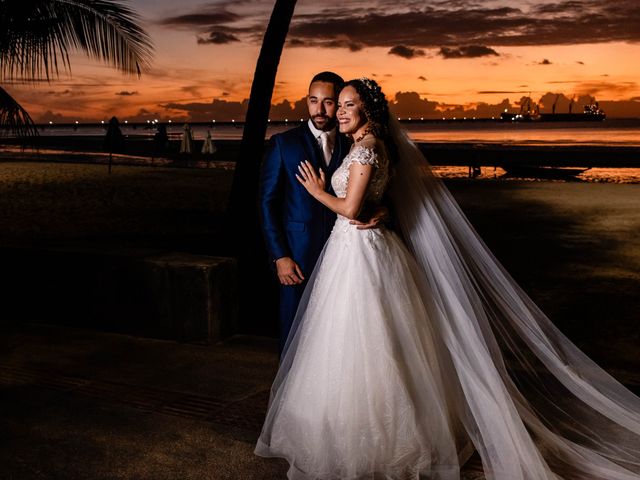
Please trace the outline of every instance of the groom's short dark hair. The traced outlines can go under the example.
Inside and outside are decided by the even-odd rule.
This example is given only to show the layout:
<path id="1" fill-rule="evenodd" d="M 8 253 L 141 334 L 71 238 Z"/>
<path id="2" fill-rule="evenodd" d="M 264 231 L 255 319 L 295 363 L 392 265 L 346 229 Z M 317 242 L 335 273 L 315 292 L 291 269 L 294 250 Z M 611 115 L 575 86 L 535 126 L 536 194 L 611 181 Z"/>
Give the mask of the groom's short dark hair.
<path id="1" fill-rule="evenodd" d="M 321 82 L 330 83 L 334 85 L 335 94 L 337 96 L 344 86 L 344 79 L 337 74 L 333 72 L 328 71 L 324 71 L 315 75 L 312 79 L 310 83 L 311 84 L 315 82 Z"/>

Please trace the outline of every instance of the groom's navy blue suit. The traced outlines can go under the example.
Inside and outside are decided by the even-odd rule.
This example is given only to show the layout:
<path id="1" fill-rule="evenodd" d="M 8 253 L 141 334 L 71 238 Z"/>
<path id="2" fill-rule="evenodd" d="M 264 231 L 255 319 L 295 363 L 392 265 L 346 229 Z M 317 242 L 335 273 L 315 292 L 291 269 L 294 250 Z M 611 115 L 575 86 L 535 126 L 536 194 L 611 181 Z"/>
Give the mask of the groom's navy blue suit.
<path id="1" fill-rule="evenodd" d="M 290 257 L 299 265 L 306 279 L 312 271 L 335 222 L 335 214 L 312 197 L 298 181 L 295 176 L 301 161 L 309 160 L 315 168 L 324 170 L 327 184 L 326 190 L 333 194 L 330 182 L 330 178 L 348 152 L 350 146 L 347 139 L 337 131 L 331 162 L 327 166 L 317 140 L 305 122 L 305 124 L 272 137 L 267 153 L 262 164 L 260 184 L 260 218 L 269 256 L 271 263 L 282 257 Z M 292 286 L 280 285 L 280 351 L 282 352 L 306 283 Z"/>

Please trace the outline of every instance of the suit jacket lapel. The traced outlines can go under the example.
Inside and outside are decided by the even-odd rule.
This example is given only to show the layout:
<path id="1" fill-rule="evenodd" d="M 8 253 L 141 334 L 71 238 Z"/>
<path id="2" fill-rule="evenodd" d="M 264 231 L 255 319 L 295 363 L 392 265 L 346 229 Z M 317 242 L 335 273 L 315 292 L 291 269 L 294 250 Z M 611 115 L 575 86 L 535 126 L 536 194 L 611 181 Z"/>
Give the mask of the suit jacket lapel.
<path id="1" fill-rule="evenodd" d="M 324 167 L 324 159 L 321 163 L 320 161 L 321 152 L 316 139 L 313 135 L 308 126 L 304 124 L 302 136 L 304 140 L 304 149 L 308 157 L 308 160 L 317 168 Z"/>
<path id="2" fill-rule="evenodd" d="M 339 166 L 346 155 L 349 147 L 349 143 L 345 135 L 341 134 L 340 132 L 336 132 L 336 140 L 330 164 L 329 165 L 329 170 L 332 172 L 336 170 Z"/>

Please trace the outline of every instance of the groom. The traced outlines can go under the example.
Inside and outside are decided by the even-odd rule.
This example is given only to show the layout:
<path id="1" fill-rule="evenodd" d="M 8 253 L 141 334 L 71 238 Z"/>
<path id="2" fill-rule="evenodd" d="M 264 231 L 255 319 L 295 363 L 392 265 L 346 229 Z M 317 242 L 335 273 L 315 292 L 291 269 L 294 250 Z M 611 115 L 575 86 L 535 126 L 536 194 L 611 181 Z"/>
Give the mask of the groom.
<path id="1" fill-rule="evenodd" d="M 312 271 L 335 222 L 335 214 L 311 197 L 295 177 L 300 161 L 309 160 L 315 168 L 324 170 L 327 181 L 326 190 L 333 194 L 329 179 L 350 149 L 350 141 L 336 130 L 337 97 L 345 81 L 334 72 L 323 72 L 314 76 L 310 83 L 307 99 L 309 117 L 308 122 L 271 138 L 269 147 L 262 164 L 259 195 L 261 224 L 269 257 L 275 268 L 280 285 L 280 353 L 282 354 L 291 327 L 308 277 Z M 378 225 L 379 219 L 374 217 L 358 228 L 372 228 Z"/>

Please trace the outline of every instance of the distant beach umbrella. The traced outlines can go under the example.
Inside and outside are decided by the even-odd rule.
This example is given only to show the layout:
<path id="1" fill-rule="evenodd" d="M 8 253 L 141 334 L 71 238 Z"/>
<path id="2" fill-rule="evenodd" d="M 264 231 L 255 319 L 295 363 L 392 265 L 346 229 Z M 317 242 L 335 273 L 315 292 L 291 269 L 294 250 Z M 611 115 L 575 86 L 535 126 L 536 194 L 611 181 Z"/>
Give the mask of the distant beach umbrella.
<path id="1" fill-rule="evenodd" d="M 184 130 L 182 136 L 181 142 L 180 153 L 192 153 L 193 149 L 193 139 L 191 129 L 189 124 L 184 124 Z"/>
<path id="2" fill-rule="evenodd" d="M 201 152 L 203 154 L 211 154 L 216 153 L 217 149 L 212 140 L 211 132 L 209 129 L 207 132 L 207 136 L 203 144 Z"/>
<path id="3" fill-rule="evenodd" d="M 125 142 L 125 138 L 120 129 L 118 119 L 114 116 L 110 119 L 104 141 L 104 149 L 109 152 L 109 157 L 108 170 L 111 174 L 112 164 L 112 154 L 115 152 L 119 152 L 123 150 Z"/>

